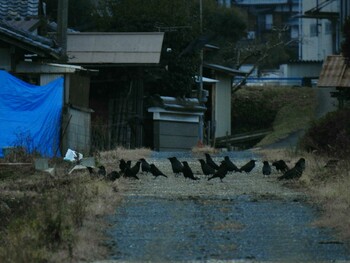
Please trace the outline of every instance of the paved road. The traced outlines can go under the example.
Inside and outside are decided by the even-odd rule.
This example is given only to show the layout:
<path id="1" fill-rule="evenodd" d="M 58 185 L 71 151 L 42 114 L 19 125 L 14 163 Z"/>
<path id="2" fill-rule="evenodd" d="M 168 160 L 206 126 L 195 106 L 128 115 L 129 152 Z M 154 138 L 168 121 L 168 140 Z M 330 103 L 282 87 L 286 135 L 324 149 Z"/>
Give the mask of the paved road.
<path id="1" fill-rule="evenodd" d="M 208 181 L 200 172 L 198 157 L 204 156 L 193 156 L 189 153 L 154 153 L 150 161 L 155 163 L 170 177 L 154 179 L 150 176 L 142 175 L 140 181 L 123 181 L 128 191 L 124 193 L 124 200 L 110 219 L 112 226 L 109 232 L 110 239 L 109 243 L 112 253 L 107 262 L 134 261 L 166 262 L 173 261 L 206 261 L 213 262 L 222 261 L 257 262 L 261 261 L 286 262 L 330 262 L 350 260 L 349 247 L 338 240 L 329 229 L 317 228 L 312 224 L 318 215 L 318 210 L 307 202 L 305 194 L 291 189 L 275 179 L 280 175 L 275 171 L 269 178 L 261 175 L 262 160 L 249 151 L 227 153 L 239 167 L 252 158 L 258 159 L 257 165 L 251 174 L 235 173 L 227 175 L 222 184 L 219 180 Z M 202 180 L 194 182 L 172 175 L 170 164 L 166 158 L 173 155 L 188 161 L 193 170 Z M 318 106 L 315 113 L 316 118 L 320 118 L 328 112 L 336 109 L 336 101 L 329 96 L 330 89 L 317 89 Z M 267 148 L 284 148 L 293 147 L 305 131 L 301 130 L 291 134 L 288 138 Z M 218 163 L 226 153 L 222 153 L 215 158 Z"/>
<path id="2" fill-rule="evenodd" d="M 109 219 L 112 225 L 109 235 L 111 239 L 109 243 L 112 253 L 108 261 L 147 261 L 158 262 L 181 261 L 204 261 L 237 260 L 248 262 L 252 260 L 257 261 L 313 262 L 350 259 L 350 255 L 345 245 L 339 242 L 332 234 L 330 230 L 313 227 L 312 223 L 318 215 L 317 209 L 307 204 L 307 198 L 303 193 L 295 191 L 276 180 L 277 172 L 268 178 L 261 175 L 261 159 L 251 174 L 237 173 L 229 174 L 222 183 L 218 180 L 208 181 L 200 172 L 199 163 L 196 158 L 184 158 L 202 180 L 193 182 L 171 174 L 169 161 L 165 159 L 151 159 L 170 177 L 153 179 L 150 175 L 141 175 L 141 181 L 123 181 L 129 190 L 124 193 L 124 201 L 116 210 L 116 214 Z M 240 155 L 236 153 L 234 161 L 240 166 L 246 161 L 247 152 L 243 152 L 244 159 L 236 158 Z M 223 156 L 215 158 L 218 163 Z"/>

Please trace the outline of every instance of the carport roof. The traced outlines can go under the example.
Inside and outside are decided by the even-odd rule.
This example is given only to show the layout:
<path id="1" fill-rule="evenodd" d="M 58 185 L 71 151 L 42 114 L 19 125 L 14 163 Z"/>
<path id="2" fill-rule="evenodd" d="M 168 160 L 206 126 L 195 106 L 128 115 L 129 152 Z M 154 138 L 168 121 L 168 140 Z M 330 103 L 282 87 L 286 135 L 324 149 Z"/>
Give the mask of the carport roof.
<path id="1" fill-rule="evenodd" d="M 67 36 L 67 48 L 68 62 L 76 64 L 125 64 L 129 65 L 136 64 L 159 64 L 164 35 L 164 32 L 146 32 L 124 33 L 94 32 L 85 32 L 83 33 L 69 33 Z"/>
<path id="2" fill-rule="evenodd" d="M 317 86 L 320 87 L 346 87 L 350 88 L 350 69 L 347 65 L 345 61 L 345 58 L 341 55 L 332 55 L 327 57 L 323 64 L 321 72 L 319 78 Z"/>

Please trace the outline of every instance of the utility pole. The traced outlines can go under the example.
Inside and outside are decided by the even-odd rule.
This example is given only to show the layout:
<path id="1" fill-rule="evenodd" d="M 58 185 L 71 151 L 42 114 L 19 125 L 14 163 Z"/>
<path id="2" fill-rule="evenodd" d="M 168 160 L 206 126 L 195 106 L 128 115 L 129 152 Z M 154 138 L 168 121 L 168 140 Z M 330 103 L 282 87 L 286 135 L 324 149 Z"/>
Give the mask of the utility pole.
<path id="1" fill-rule="evenodd" d="M 203 100 L 202 96 L 203 98 L 203 47 L 200 51 L 200 58 L 199 77 L 199 85 L 197 91 L 197 96 L 199 103 L 200 104 L 201 104 Z M 203 115 L 200 115 L 199 118 L 199 123 L 198 136 L 199 142 L 197 143 L 202 144 L 203 142 L 203 118 L 204 120 Z M 202 17 L 203 11 L 202 0 L 199 0 L 200 22 L 200 34 L 202 34 L 203 28 L 203 15 Z"/>
<path id="2" fill-rule="evenodd" d="M 68 18 L 68 0 L 59 0 L 58 2 L 57 25 L 57 38 L 58 44 L 62 49 L 62 57 L 64 61 L 66 59 L 67 43 L 67 38 Z"/>

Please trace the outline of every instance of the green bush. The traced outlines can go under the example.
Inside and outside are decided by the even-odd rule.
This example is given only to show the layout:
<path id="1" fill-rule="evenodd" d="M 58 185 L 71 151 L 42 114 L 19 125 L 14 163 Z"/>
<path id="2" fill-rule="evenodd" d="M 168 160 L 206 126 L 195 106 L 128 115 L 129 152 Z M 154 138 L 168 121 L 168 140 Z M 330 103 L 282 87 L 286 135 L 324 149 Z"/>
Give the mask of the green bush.
<path id="1" fill-rule="evenodd" d="M 235 133 L 239 133 L 252 131 L 264 129 L 267 129 L 271 127 L 279 108 L 278 106 L 274 105 L 274 101 L 270 98 L 267 97 L 267 93 L 263 91 L 259 92 L 248 92 L 248 94 L 245 92 L 241 94 L 234 94 L 232 101 L 232 129 Z"/>
<path id="2" fill-rule="evenodd" d="M 329 113 L 321 119 L 313 123 L 300 142 L 300 146 L 304 149 L 310 151 L 317 151 L 318 153 L 339 158 L 344 158 L 350 156 L 350 109 L 343 109 L 335 112 Z"/>

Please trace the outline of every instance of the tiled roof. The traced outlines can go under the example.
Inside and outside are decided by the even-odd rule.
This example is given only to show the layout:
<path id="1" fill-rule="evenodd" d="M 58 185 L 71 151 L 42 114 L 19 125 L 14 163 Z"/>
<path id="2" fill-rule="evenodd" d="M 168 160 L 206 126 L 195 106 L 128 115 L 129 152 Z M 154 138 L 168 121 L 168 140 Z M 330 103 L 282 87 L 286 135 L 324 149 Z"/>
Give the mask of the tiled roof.
<path id="1" fill-rule="evenodd" d="M 11 24 L 4 20 L 0 20 L 0 40 L 8 43 L 13 45 L 17 45 L 27 50 L 44 56 L 49 54 L 49 56 L 58 59 L 61 55 L 61 50 L 53 40 L 48 38 L 33 34 L 27 31 L 18 28 L 14 28 Z"/>
<path id="2" fill-rule="evenodd" d="M 40 21 L 38 17 L 39 0 L 0 0 L 0 20 L 5 22 L 15 28 L 23 30 L 32 31 L 36 29 Z"/>
<path id="3" fill-rule="evenodd" d="M 38 12 L 39 0 L 0 0 L 0 18 L 8 20 L 13 19 L 18 19 L 38 16 Z"/>
<path id="4" fill-rule="evenodd" d="M 39 0 L 0 0 L 0 40 L 11 45 L 15 45 L 24 49 L 42 56 L 48 56 L 56 59 L 61 56 L 61 50 L 53 40 L 45 37 L 39 36 L 34 30 L 36 29 L 40 22 L 38 15 L 39 5 Z"/>

